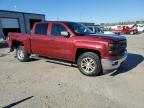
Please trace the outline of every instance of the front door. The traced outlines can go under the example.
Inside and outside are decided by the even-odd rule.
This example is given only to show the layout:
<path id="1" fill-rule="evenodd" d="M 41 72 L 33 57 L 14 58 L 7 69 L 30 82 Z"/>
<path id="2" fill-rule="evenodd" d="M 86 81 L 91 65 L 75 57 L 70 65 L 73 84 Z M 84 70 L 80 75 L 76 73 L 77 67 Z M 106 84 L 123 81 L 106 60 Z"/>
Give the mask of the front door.
<path id="1" fill-rule="evenodd" d="M 68 32 L 68 31 L 64 25 L 59 23 L 53 23 L 51 29 L 51 43 L 50 45 L 52 46 L 50 46 L 52 50 L 53 54 L 54 59 L 55 58 L 58 58 L 67 60 L 71 60 L 72 59 L 73 51 L 73 41 L 72 37 L 66 37 L 61 34 L 61 32 Z"/>

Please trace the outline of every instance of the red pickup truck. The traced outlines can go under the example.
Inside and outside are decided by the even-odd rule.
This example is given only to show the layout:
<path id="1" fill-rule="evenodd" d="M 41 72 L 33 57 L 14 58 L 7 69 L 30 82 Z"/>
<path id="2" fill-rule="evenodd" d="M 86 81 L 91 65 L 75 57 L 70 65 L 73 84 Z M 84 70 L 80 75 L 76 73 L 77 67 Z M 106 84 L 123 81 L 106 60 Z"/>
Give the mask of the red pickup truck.
<path id="1" fill-rule="evenodd" d="M 69 62 L 77 64 L 78 67 L 81 73 L 91 76 L 94 75 L 98 75 L 102 72 L 106 72 L 110 70 L 116 70 L 125 59 L 126 59 L 127 55 L 127 51 L 126 49 L 127 45 L 127 41 L 125 37 L 124 36 L 110 35 L 100 34 L 96 34 L 93 32 L 88 28 L 82 24 L 80 23 L 73 22 L 55 21 L 49 21 L 45 22 L 38 22 L 34 24 L 32 31 L 30 34 L 17 33 L 9 33 L 7 38 L 10 51 L 14 51 L 15 48 L 16 50 L 16 54 L 19 61 L 24 62 L 29 60 L 31 55 L 31 54 L 35 54 L 39 56 L 51 58 L 49 59 L 55 59 L 69 61 Z"/>

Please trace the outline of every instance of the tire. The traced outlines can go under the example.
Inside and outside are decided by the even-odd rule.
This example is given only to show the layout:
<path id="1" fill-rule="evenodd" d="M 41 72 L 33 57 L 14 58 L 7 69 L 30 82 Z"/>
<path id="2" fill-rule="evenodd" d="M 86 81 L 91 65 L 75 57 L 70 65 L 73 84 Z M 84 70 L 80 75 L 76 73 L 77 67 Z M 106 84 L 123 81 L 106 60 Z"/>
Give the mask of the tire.
<path id="1" fill-rule="evenodd" d="M 91 52 L 87 52 L 85 53 L 84 53 L 81 55 L 80 56 L 78 59 L 77 64 L 79 69 L 82 74 L 89 76 L 96 76 L 100 75 L 101 71 L 102 73 L 102 68 L 99 56 L 96 54 Z"/>
<path id="2" fill-rule="evenodd" d="M 131 31 L 130 34 L 133 35 L 134 33 L 134 31 Z"/>
<path id="3" fill-rule="evenodd" d="M 16 50 L 16 55 L 18 60 L 22 62 L 26 62 L 29 61 L 29 54 L 26 53 L 24 49 L 24 46 L 19 46 Z"/>

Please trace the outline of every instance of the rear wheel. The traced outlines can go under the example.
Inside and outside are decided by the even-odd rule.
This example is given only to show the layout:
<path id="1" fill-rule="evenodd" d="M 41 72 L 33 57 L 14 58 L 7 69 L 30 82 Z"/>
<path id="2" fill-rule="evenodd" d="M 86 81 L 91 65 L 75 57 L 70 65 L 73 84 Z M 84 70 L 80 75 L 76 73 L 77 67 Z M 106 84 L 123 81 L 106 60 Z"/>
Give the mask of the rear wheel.
<path id="1" fill-rule="evenodd" d="M 16 55 L 19 61 L 24 62 L 30 61 L 29 60 L 29 54 L 26 53 L 24 49 L 24 46 L 19 46 L 16 50 Z"/>
<path id="2" fill-rule="evenodd" d="M 78 67 L 81 73 L 88 76 L 94 76 L 101 75 L 99 74 L 103 71 L 102 70 L 100 59 L 98 55 L 94 53 L 90 52 L 85 52 L 87 53 L 84 53 L 81 55 L 80 56 L 78 59 L 77 63 L 78 65 Z"/>

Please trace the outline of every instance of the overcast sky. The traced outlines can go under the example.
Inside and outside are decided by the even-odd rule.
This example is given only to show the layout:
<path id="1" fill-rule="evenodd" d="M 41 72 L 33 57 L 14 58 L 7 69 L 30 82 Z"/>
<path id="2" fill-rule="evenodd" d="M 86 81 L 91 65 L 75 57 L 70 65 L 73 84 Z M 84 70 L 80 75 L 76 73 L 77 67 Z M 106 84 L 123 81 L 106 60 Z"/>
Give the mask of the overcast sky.
<path id="1" fill-rule="evenodd" d="M 0 0 L 0 10 L 10 10 L 15 11 L 13 10 L 25 12 L 36 13 L 45 14 L 47 20 L 58 20 L 75 21 L 100 23 L 115 22 L 124 21 L 135 20 L 139 20 L 144 19 L 144 0 Z"/>

